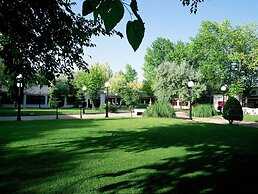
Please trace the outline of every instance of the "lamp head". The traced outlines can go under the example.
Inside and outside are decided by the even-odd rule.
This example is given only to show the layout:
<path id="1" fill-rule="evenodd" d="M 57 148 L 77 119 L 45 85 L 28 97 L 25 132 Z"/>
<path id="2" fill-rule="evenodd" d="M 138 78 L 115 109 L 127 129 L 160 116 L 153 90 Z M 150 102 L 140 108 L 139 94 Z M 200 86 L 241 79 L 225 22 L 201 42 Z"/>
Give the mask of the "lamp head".
<path id="1" fill-rule="evenodd" d="M 225 85 L 221 87 L 221 91 L 224 91 L 222 92 L 226 91 L 227 87 Z"/>
<path id="2" fill-rule="evenodd" d="M 15 78 L 20 79 L 24 78 L 23 77 L 22 74 L 20 74 Z"/>
<path id="3" fill-rule="evenodd" d="M 110 87 L 110 83 L 107 81 L 105 84 L 106 89 L 107 88 Z"/>
<path id="4" fill-rule="evenodd" d="M 189 81 L 188 83 L 188 87 L 191 88 L 194 86 L 194 82 L 193 81 Z"/>

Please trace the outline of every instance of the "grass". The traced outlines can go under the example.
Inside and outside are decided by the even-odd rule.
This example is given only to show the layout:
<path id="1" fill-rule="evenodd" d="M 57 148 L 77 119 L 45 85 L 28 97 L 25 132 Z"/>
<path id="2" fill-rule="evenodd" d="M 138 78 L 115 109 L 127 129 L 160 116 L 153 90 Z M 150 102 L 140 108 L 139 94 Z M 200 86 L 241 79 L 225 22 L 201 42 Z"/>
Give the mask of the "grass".
<path id="1" fill-rule="evenodd" d="M 21 112 L 22 116 L 31 116 L 48 115 L 55 115 L 56 113 L 56 109 L 52 108 L 22 108 Z M 17 109 L 13 108 L 0 108 L 0 116 L 16 116 L 17 114 Z M 59 114 L 64 114 L 62 115 L 69 114 L 79 114 L 80 112 L 79 108 L 59 108 L 58 110 Z M 98 110 L 85 109 L 86 114 L 97 114 L 101 112 Z"/>
<path id="2" fill-rule="evenodd" d="M 258 115 L 254 115 L 244 114 L 244 120 L 243 118 L 244 121 L 253 122 L 258 122 Z"/>
<path id="3" fill-rule="evenodd" d="M 258 115 L 254 115 L 244 114 L 244 116 L 243 121 L 250 122 L 258 122 Z M 219 114 L 212 117 L 215 118 L 222 118 L 223 120 L 222 115 L 223 114 Z"/>
<path id="4" fill-rule="evenodd" d="M 0 127 L 0 193 L 128 193 L 258 193 L 257 175 L 258 171 L 258 129 L 238 126 L 204 124 L 183 120 L 155 118 L 110 118 L 108 119 L 60 120 L 40 121 L 24 121 L 20 122 L 2 121 Z"/>

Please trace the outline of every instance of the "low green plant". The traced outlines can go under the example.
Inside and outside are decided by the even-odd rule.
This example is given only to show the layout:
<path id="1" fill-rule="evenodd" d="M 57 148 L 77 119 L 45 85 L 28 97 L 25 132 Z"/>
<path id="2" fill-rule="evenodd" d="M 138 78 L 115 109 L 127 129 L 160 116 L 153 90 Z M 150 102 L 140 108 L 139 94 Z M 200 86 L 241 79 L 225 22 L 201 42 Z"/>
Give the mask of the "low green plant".
<path id="1" fill-rule="evenodd" d="M 227 101 L 224 106 L 223 113 L 223 118 L 229 121 L 230 124 L 232 124 L 234 120 L 242 121 L 243 119 L 243 112 L 242 107 L 240 103 L 236 98 L 232 97 L 230 97 Z"/>
<path id="2" fill-rule="evenodd" d="M 143 114 L 144 117 L 163 117 L 172 118 L 176 117 L 174 109 L 173 109 L 169 103 L 165 102 L 157 102 L 147 108 Z"/>
<path id="3" fill-rule="evenodd" d="M 193 107 L 192 111 L 192 115 L 195 117 L 211 117 L 215 115 L 216 113 L 215 109 L 214 108 L 211 104 L 200 104 L 198 105 L 194 107 Z"/>
<path id="4" fill-rule="evenodd" d="M 108 112 L 115 113 L 113 112 L 117 112 L 118 108 L 117 106 L 111 105 L 109 103 L 108 108 Z M 106 110 L 106 105 L 104 104 L 100 106 L 99 109 L 101 112 L 105 112 Z"/>

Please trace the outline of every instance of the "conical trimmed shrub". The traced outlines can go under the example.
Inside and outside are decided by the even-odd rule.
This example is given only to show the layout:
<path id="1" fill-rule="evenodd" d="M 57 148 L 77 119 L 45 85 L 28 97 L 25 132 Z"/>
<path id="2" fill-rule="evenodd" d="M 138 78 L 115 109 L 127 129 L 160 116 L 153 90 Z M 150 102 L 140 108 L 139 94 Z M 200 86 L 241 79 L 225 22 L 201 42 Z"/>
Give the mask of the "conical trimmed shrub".
<path id="1" fill-rule="evenodd" d="M 236 98 L 232 97 L 230 97 L 225 104 L 223 110 L 223 118 L 229 121 L 230 124 L 232 124 L 234 120 L 242 121 L 243 119 L 243 112 L 242 107 L 240 103 Z"/>

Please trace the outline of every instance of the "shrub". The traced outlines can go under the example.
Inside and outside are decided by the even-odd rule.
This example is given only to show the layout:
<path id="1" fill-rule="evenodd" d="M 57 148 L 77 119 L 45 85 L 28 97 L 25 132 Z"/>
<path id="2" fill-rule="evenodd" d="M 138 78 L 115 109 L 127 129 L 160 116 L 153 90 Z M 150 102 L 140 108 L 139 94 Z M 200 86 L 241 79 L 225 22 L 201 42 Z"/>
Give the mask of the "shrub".
<path id="1" fill-rule="evenodd" d="M 242 121 L 243 119 L 243 111 L 240 103 L 236 98 L 232 97 L 230 97 L 227 101 L 224 106 L 223 113 L 223 118 L 229 121 L 230 124 L 232 124 L 234 120 Z"/>
<path id="2" fill-rule="evenodd" d="M 157 102 L 147 108 L 144 112 L 143 115 L 145 117 L 166 117 L 170 118 L 175 117 L 175 112 L 174 110 L 169 103 L 163 102 Z"/>
<path id="3" fill-rule="evenodd" d="M 119 107 L 115 107 L 117 106 L 111 105 L 109 103 L 108 108 L 108 112 L 113 112 L 111 113 L 117 112 L 118 108 Z M 104 104 L 100 106 L 99 109 L 101 112 L 105 112 L 106 110 L 106 105 Z"/>
<path id="4" fill-rule="evenodd" d="M 201 104 L 199 105 L 198 105 L 194 107 L 193 107 L 192 111 L 192 115 L 196 117 L 210 117 L 215 115 L 216 113 L 215 109 L 214 108 L 211 104 Z"/>

